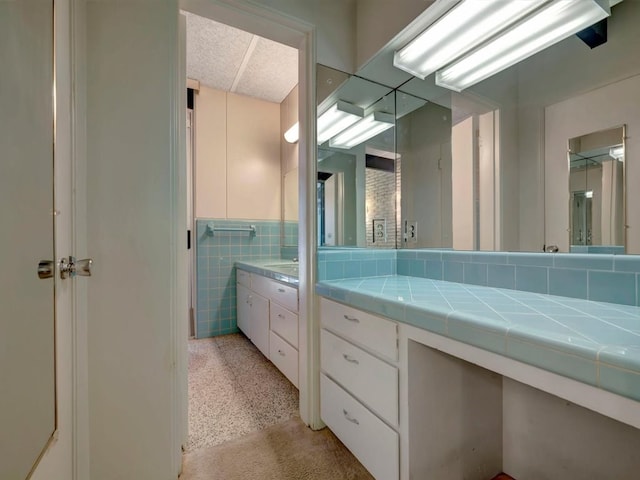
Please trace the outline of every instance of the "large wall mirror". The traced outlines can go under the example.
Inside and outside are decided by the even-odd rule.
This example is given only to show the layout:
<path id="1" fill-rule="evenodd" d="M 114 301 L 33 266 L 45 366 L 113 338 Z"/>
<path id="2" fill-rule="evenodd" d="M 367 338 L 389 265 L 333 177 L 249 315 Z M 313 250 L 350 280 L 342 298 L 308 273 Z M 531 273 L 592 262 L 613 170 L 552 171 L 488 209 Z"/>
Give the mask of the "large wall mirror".
<path id="1" fill-rule="evenodd" d="M 389 87 L 355 76 L 350 76 L 324 98 L 318 107 L 318 167 L 318 246 L 382 247 L 396 248 L 398 231 L 396 217 L 396 196 L 397 192 L 395 142 L 395 92 Z M 325 68 L 322 73 L 328 74 Z"/>
<path id="2" fill-rule="evenodd" d="M 640 58 L 628 46 L 640 42 L 637 25 L 640 20 L 640 2 L 613 0 L 606 41 L 592 49 L 576 34 L 460 92 L 436 85 L 434 73 L 421 80 L 393 67 L 393 54 L 403 44 L 391 42 L 351 78 L 335 85 L 331 95 L 319 95 L 318 124 L 327 109 L 341 99 L 366 111 L 375 109 L 395 115 L 394 127 L 348 148 L 336 148 L 336 142 L 318 140 L 318 171 L 331 176 L 319 180 L 319 223 L 324 233 L 319 245 L 397 248 L 452 248 L 457 250 L 532 251 L 640 253 L 640 218 L 624 205 L 632 205 L 640 179 L 640 137 L 632 134 L 640 125 L 640 116 L 635 99 L 640 98 Z M 372 191 L 366 188 L 369 155 L 389 160 L 380 171 L 395 175 L 395 219 L 371 206 Z M 598 132 L 615 133 L 616 139 L 587 151 L 590 134 Z M 600 188 L 576 184 L 577 179 L 599 176 Z M 369 87 L 377 93 L 363 103 L 349 95 L 366 93 Z M 585 144 L 567 160 L 568 142 Z M 592 157 L 590 165 L 580 165 L 577 155 Z M 610 158 L 624 144 L 624 155 L 615 161 Z M 614 182 L 604 191 L 604 182 Z M 600 191 L 613 197 L 603 198 Z"/>

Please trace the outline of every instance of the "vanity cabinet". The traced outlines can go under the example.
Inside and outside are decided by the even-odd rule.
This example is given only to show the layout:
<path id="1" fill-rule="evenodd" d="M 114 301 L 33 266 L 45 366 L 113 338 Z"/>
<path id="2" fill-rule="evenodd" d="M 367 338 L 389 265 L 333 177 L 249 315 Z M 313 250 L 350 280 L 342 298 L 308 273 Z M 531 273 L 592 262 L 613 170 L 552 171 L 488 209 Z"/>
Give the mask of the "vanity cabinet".
<path id="1" fill-rule="evenodd" d="M 237 323 L 239 328 L 278 369 L 298 388 L 299 355 L 298 350 L 298 290 L 294 287 L 264 276 L 237 269 Z"/>
<path id="2" fill-rule="evenodd" d="M 399 478 L 399 458 L 398 363 L 398 327 L 396 323 L 323 298 L 320 303 L 321 321 L 321 418 L 334 433 L 370 472 L 375 478 L 383 480 L 394 480 Z"/>
<path id="3" fill-rule="evenodd" d="M 255 292 L 246 286 L 238 283 L 237 288 L 237 322 L 240 329 L 265 356 L 269 357 L 269 300 Z"/>

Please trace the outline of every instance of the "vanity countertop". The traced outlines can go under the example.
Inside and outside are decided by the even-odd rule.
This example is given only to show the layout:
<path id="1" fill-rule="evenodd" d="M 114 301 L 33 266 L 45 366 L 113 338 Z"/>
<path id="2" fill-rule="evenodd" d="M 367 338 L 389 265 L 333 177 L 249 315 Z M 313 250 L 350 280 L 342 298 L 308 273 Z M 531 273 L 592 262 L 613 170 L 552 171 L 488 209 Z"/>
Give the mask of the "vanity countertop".
<path id="1" fill-rule="evenodd" d="M 456 340 L 640 401 L 640 307 L 598 302 L 551 295 L 449 282 L 408 276 L 393 275 L 382 277 L 354 278 L 319 282 L 316 287 L 317 293 L 331 299 Z"/>
<path id="2" fill-rule="evenodd" d="M 278 258 L 273 258 L 269 259 L 239 260 L 235 262 L 236 267 L 288 284 L 297 288 L 298 284 L 298 263 L 291 260 Z"/>

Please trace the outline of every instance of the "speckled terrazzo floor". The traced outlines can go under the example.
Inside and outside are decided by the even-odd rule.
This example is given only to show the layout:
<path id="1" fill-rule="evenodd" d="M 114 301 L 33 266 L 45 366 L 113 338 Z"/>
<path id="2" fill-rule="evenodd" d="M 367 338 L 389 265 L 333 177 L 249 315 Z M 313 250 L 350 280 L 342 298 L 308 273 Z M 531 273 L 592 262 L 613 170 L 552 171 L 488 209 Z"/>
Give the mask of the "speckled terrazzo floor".
<path id="1" fill-rule="evenodd" d="M 186 451 L 192 452 L 205 447 L 214 446 L 298 416 L 298 391 L 257 349 L 242 333 L 217 337 L 189 341 L 189 438 Z"/>

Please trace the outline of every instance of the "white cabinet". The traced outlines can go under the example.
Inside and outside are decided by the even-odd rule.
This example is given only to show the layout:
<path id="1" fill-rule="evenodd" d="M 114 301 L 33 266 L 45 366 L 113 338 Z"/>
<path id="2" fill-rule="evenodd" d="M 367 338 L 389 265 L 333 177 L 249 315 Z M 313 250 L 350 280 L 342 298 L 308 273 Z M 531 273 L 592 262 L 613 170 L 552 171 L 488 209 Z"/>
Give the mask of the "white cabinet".
<path id="1" fill-rule="evenodd" d="M 377 316 L 322 298 L 320 303 L 321 323 L 321 418 L 336 435 L 352 452 L 374 477 L 380 480 L 397 480 L 399 476 L 399 436 L 398 431 L 399 419 L 398 396 L 398 335 L 397 324 Z"/>
<path id="2" fill-rule="evenodd" d="M 239 328 L 254 344 L 265 356 L 269 357 L 269 300 L 251 290 L 244 285 L 237 283 L 237 323 Z"/>
<path id="3" fill-rule="evenodd" d="M 298 350 L 298 292 L 297 288 L 257 274 L 237 269 L 237 323 L 239 328 L 259 349 L 297 388 L 298 384 L 299 359 Z"/>
<path id="4" fill-rule="evenodd" d="M 325 375 L 321 373 L 321 418 L 332 431 L 377 480 L 397 480 L 399 476 L 399 438 L 398 433 L 383 422 L 346 391 Z"/>
<path id="5" fill-rule="evenodd" d="M 262 353 L 268 358 L 270 353 L 269 344 L 269 300 L 262 296 L 252 292 L 250 301 L 251 315 L 250 314 L 251 332 L 251 340 Z"/>
<path id="6" fill-rule="evenodd" d="M 237 287 L 237 324 L 239 329 L 249 338 L 251 338 L 250 324 L 251 325 L 250 319 L 251 311 L 249 304 L 251 293 L 248 287 L 238 282 Z"/>
<path id="7" fill-rule="evenodd" d="M 289 380 L 298 389 L 298 362 L 299 358 L 298 354 L 298 350 L 293 347 L 272 331 L 270 333 L 270 358 L 273 363 Z"/>

